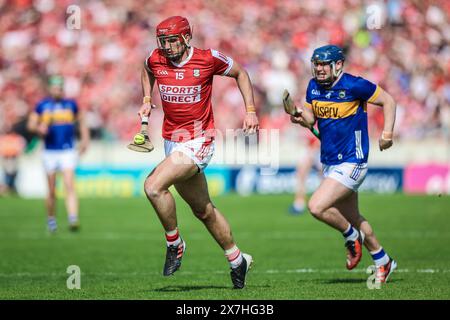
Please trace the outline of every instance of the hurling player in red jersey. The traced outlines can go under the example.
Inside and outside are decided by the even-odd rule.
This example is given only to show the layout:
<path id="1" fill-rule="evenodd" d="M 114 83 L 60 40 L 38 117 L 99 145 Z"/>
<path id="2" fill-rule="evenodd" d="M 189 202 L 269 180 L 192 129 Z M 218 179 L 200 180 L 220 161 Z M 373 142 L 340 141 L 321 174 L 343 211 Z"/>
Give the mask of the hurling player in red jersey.
<path id="1" fill-rule="evenodd" d="M 179 269 L 187 245 L 179 233 L 174 199 L 168 188 L 173 185 L 181 196 L 190 206 L 194 214 L 205 226 L 224 251 L 231 268 L 231 278 L 235 288 L 244 288 L 246 276 L 253 259 L 249 254 L 241 253 L 233 239 L 229 224 L 210 199 L 203 170 L 208 164 L 214 152 L 214 120 L 211 102 L 212 84 L 214 75 L 221 75 L 235 78 L 243 97 L 246 110 L 243 128 L 248 135 L 256 133 L 259 125 L 255 110 L 252 84 L 246 71 L 232 59 L 218 51 L 211 49 L 204 50 L 193 47 L 189 44 L 192 36 L 191 28 L 187 19 L 180 16 L 173 16 L 161 22 L 156 28 L 158 48 L 152 51 L 145 62 L 141 77 L 144 98 L 139 114 L 143 121 L 148 121 L 151 111 L 151 95 L 156 82 L 160 94 L 164 113 L 163 134 L 166 158 L 156 167 L 146 179 L 144 187 L 146 195 L 156 212 L 166 232 L 167 250 L 163 274 L 169 276 Z"/>

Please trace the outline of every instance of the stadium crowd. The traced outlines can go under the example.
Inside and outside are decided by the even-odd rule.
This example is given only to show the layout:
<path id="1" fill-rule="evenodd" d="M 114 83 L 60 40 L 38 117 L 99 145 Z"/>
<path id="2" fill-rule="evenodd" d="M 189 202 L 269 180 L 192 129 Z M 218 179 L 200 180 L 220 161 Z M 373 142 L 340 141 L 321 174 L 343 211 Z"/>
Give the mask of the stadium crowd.
<path id="1" fill-rule="evenodd" d="M 169 16 L 177 14 L 186 16 L 193 27 L 193 45 L 202 48 L 216 48 L 238 61 L 249 71 L 256 90 L 256 102 L 262 128 L 280 128 L 283 137 L 297 137 L 299 132 L 291 124 L 281 108 L 281 92 L 286 87 L 301 101 L 311 75 L 309 59 L 314 48 L 327 43 L 343 46 L 347 54 L 346 71 L 361 75 L 387 89 L 398 101 L 397 135 L 401 138 L 421 139 L 429 136 L 448 140 L 450 123 L 450 46 L 449 2 L 445 0 L 419 1 L 390 0 L 375 2 L 352 0 L 341 1 L 251 0 L 204 1 L 200 0 L 180 1 L 154 0 L 150 1 L 112 0 L 108 1 L 0 0 L 0 134 L 8 133 L 14 124 L 21 121 L 45 94 L 45 80 L 48 75 L 57 73 L 65 76 L 65 91 L 68 96 L 76 98 L 80 106 L 88 112 L 88 122 L 93 138 L 109 140 L 129 140 L 138 129 L 137 111 L 141 102 L 140 70 L 147 55 L 156 46 L 155 27 L 158 22 Z M 244 110 L 242 99 L 231 78 L 216 77 L 213 101 L 217 128 L 222 129 L 241 127 Z M 382 122 L 382 111 L 374 105 L 370 110 L 370 134 L 375 137 L 380 133 Z M 66 9 L 75 2 L 80 8 L 80 29 L 73 29 L 67 22 L 75 12 Z M 163 113 L 155 110 L 151 120 L 154 136 L 159 137 Z M 159 104 L 159 98 L 155 88 L 155 104 Z"/>

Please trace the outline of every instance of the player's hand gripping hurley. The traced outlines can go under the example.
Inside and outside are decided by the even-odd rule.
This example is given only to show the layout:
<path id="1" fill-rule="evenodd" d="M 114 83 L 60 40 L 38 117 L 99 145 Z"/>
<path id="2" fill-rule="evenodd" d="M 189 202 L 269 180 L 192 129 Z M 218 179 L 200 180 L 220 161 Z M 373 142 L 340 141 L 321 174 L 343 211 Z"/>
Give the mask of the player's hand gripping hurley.
<path id="1" fill-rule="evenodd" d="M 302 112 L 299 112 L 296 107 L 292 98 L 289 92 L 285 89 L 283 93 L 283 102 L 284 110 L 290 115 L 294 117 L 298 117 L 302 115 Z M 313 126 L 309 126 L 310 131 L 320 140 L 320 134 Z"/>
<path id="2" fill-rule="evenodd" d="M 154 147 L 150 140 L 148 136 L 148 116 L 142 116 L 141 119 L 141 128 L 140 132 L 135 135 L 132 143 L 128 144 L 128 149 L 139 152 L 151 152 L 154 148 Z"/>

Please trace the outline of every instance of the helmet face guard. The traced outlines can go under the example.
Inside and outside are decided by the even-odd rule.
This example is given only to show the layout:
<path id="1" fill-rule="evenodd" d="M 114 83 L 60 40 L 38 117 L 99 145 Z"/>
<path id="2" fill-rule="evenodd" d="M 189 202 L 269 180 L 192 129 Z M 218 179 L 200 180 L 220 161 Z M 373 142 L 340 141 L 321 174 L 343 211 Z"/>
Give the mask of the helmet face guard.
<path id="1" fill-rule="evenodd" d="M 173 60 L 177 60 L 181 58 L 186 50 L 189 46 L 188 40 L 182 35 L 165 35 L 157 37 L 158 47 L 168 59 Z"/>
<path id="2" fill-rule="evenodd" d="M 325 86 L 331 86 L 338 77 L 339 77 L 343 70 L 343 67 L 336 71 L 336 61 L 327 61 L 313 60 L 311 63 L 311 67 L 312 75 L 319 84 Z M 331 71 L 331 72 L 330 76 L 326 79 L 318 79 L 317 74 L 317 68 L 319 64 L 324 65 L 330 65 Z"/>

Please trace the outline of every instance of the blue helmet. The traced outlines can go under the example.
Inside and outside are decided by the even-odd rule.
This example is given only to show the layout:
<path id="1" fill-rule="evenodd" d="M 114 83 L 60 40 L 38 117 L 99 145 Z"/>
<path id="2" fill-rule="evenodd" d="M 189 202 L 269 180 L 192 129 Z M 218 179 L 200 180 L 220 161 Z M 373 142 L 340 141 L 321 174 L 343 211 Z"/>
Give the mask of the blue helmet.
<path id="1" fill-rule="evenodd" d="M 345 57 L 343 53 L 343 49 L 342 49 L 335 45 L 325 45 L 314 50 L 313 54 L 311 58 L 311 62 L 317 61 L 326 62 L 335 62 L 341 60 L 345 60 Z"/>
<path id="2" fill-rule="evenodd" d="M 335 80 L 342 72 L 342 68 L 337 71 L 335 65 L 337 61 L 344 61 L 345 57 L 343 51 L 343 49 L 335 45 L 325 45 L 314 50 L 311 59 L 311 64 L 312 72 L 313 76 L 319 84 L 326 86 L 330 86 Z M 332 73 L 329 79 L 319 81 L 316 75 L 315 64 L 318 62 L 325 63 L 331 65 L 331 69 Z"/>

